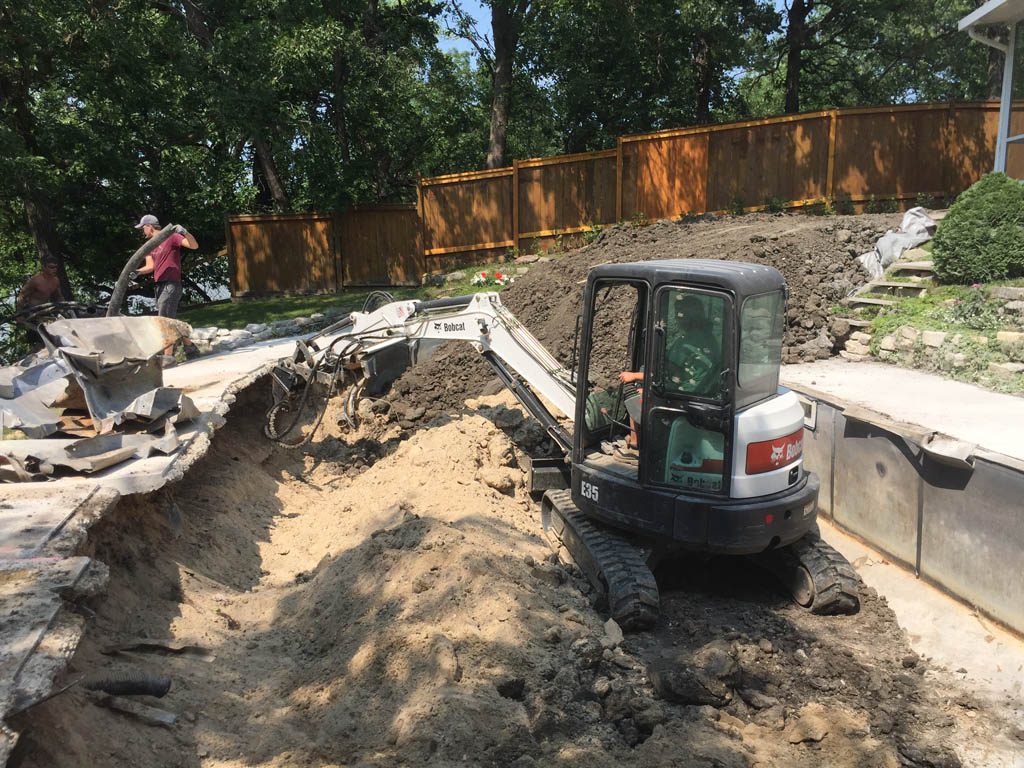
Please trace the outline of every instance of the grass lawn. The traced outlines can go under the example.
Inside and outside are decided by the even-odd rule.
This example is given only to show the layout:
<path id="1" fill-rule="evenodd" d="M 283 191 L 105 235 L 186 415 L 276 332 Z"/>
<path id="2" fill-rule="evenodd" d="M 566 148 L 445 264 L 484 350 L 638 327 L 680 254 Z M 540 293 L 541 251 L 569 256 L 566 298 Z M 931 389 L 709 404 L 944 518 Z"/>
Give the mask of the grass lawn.
<path id="1" fill-rule="evenodd" d="M 367 297 L 374 289 L 361 288 L 344 290 L 336 294 L 245 299 L 181 310 L 179 318 L 195 327 L 213 326 L 230 329 L 243 328 L 250 323 L 265 323 L 289 318 L 305 317 L 334 308 L 350 311 L 360 310 Z M 439 286 L 431 286 L 385 289 L 397 299 L 428 299 L 453 296 L 482 291 L 501 291 L 501 285 L 473 286 L 470 281 L 476 272 L 512 272 L 514 267 L 503 263 L 464 268 L 465 279 Z"/>

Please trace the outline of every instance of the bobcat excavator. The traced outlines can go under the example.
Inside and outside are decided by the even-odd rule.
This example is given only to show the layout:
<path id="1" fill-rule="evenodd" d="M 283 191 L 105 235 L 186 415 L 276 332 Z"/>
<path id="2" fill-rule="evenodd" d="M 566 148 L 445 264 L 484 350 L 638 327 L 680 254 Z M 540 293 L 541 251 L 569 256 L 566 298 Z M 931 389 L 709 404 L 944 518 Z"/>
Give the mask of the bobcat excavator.
<path id="1" fill-rule="evenodd" d="M 818 614 L 855 613 L 859 608 L 859 580 L 849 563 L 818 536 L 816 520 L 819 480 L 802 466 L 804 410 L 795 394 L 778 386 L 787 290 L 782 274 L 768 266 L 708 260 L 667 260 L 597 266 L 588 275 L 569 368 L 559 363 L 501 302 L 498 293 L 486 293 L 429 301 L 403 300 L 371 305 L 298 344 L 294 356 L 279 363 L 272 372 L 274 401 L 267 415 L 266 436 L 286 444 L 301 444 L 296 427 L 311 398 L 343 393 L 345 419 L 355 424 L 361 399 L 380 391 L 438 342 L 465 341 L 473 346 L 552 439 L 555 456 L 531 461 L 530 489 L 543 492 L 540 511 L 544 528 L 556 547 L 564 547 L 605 600 L 611 615 L 626 629 L 646 629 L 658 619 L 659 595 L 652 568 L 671 557 L 746 554 L 780 578 L 797 603 Z M 636 445 L 622 438 L 637 434 Z"/>

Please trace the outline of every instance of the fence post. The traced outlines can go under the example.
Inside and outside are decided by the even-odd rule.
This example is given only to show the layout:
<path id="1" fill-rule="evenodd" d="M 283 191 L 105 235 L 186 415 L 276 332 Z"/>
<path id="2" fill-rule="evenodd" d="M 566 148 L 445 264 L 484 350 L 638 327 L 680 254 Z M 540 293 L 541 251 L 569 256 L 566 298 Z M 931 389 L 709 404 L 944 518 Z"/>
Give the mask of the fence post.
<path id="1" fill-rule="evenodd" d="M 330 246 L 332 258 L 332 265 L 334 269 L 334 290 L 336 293 L 340 291 L 344 284 L 342 261 L 343 256 L 342 241 L 342 234 L 343 230 L 342 221 L 343 212 L 336 210 L 331 213 L 330 223 L 331 233 L 330 242 Z"/>
<path id="2" fill-rule="evenodd" d="M 623 192 L 623 137 L 617 137 L 616 156 L 616 192 L 615 213 L 616 223 L 621 222 L 622 218 Z"/>
<path id="3" fill-rule="evenodd" d="M 426 235 L 424 208 L 423 179 L 418 177 L 416 186 L 417 198 L 417 214 L 418 224 L 419 246 L 417 250 L 417 254 L 419 262 L 420 282 L 423 283 L 422 279 L 423 275 L 427 274 Z"/>
<path id="4" fill-rule="evenodd" d="M 520 170 L 519 166 L 520 160 L 513 160 L 512 172 L 512 227 L 513 253 L 518 254 L 519 250 L 520 228 L 519 178 Z"/>
<path id="5" fill-rule="evenodd" d="M 836 151 L 836 140 L 838 117 L 838 110 L 832 109 L 830 113 L 827 172 L 825 188 L 825 194 L 826 200 L 830 203 L 834 203 L 834 171 Z"/>

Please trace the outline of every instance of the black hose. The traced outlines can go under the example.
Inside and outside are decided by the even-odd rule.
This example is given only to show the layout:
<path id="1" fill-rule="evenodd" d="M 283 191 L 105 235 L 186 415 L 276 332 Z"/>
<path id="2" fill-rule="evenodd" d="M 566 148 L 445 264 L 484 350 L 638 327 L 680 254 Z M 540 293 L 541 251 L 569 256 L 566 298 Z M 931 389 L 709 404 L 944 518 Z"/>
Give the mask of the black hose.
<path id="1" fill-rule="evenodd" d="M 119 315 L 128 287 L 132 272 L 138 269 L 147 255 L 171 235 L 174 234 L 176 225 L 169 224 L 155 235 L 147 240 L 132 256 L 125 265 L 112 290 L 108 305 L 106 316 L 112 317 Z"/>
<path id="2" fill-rule="evenodd" d="M 82 683 L 83 687 L 89 690 L 99 691 L 112 695 L 147 695 L 161 698 L 167 694 L 171 687 L 171 677 L 159 675 L 148 675 L 144 673 L 134 672 Z"/>

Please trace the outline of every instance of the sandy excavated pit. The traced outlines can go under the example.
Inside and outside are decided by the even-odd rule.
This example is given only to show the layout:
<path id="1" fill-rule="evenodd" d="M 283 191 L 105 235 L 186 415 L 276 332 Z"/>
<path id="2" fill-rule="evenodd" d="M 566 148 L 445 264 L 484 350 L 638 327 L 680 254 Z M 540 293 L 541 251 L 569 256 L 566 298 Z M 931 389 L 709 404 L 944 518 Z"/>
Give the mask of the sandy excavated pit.
<path id="1" fill-rule="evenodd" d="M 531 434 L 508 395 L 479 399 L 411 434 L 382 418 L 357 435 L 341 435 L 333 426 L 304 454 L 272 447 L 259 433 L 266 392 L 254 390 L 240 399 L 205 459 L 169 494 L 121 503 L 114 516 L 93 531 L 89 552 L 111 565 L 111 590 L 90 606 L 97 614 L 66 678 L 140 671 L 171 675 L 174 686 L 164 699 L 141 699 L 180 715 L 174 728 L 154 727 L 97 706 L 75 688 L 25 715 L 20 767 L 126 766 L 517 766 L 924 766 L 997 765 L 1015 742 L 1013 726 L 911 651 L 886 602 L 869 593 L 856 617 L 815 617 L 788 604 L 761 578 L 731 562 L 679 568 L 665 583 L 663 618 L 653 632 L 621 637 L 591 608 L 588 586 L 574 567 L 553 561 L 540 532 L 536 505 L 524 491 L 519 439 Z M 142 637 L 198 646 L 213 655 L 104 654 Z"/>

